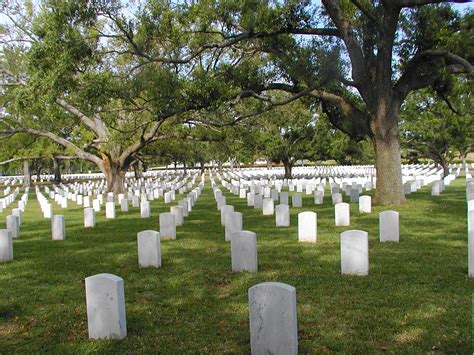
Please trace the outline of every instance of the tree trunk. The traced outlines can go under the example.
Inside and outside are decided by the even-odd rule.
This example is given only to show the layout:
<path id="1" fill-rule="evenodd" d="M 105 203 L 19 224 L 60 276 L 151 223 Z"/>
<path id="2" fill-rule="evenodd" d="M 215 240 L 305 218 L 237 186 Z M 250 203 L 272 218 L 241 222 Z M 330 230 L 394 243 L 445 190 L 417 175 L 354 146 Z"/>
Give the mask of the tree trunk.
<path id="1" fill-rule="evenodd" d="M 186 162 L 183 162 L 184 175 L 185 174 L 187 173 L 187 167 Z"/>
<path id="2" fill-rule="evenodd" d="M 218 163 L 218 169 L 220 174 L 224 173 L 223 172 L 223 166 L 222 161 L 219 160 Z"/>
<path id="3" fill-rule="evenodd" d="M 284 177 L 287 179 L 292 179 L 292 165 L 289 161 L 289 160 L 284 159 L 282 161 L 284 165 L 285 175 Z"/>
<path id="4" fill-rule="evenodd" d="M 272 169 L 272 160 L 271 159 L 267 159 L 267 169 Z"/>
<path id="5" fill-rule="evenodd" d="M 177 161 L 174 161 L 174 169 L 176 172 L 177 168 Z"/>
<path id="6" fill-rule="evenodd" d="M 138 160 L 133 164 L 134 175 L 136 179 L 139 179 L 143 177 L 143 169 L 142 162 Z"/>
<path id="7" fill-rule="evenodd" d="M 125 187 L 124 185 L 125 181 L 125 177 L 128 167 L 121 166 L 115 162 L 110 163 L 107 160 L 102 168 L 107 184 L 107 191 L 112 192 L 116 195 L 125 192 Z"/>
<path id="8" fill-rule="evenodd" d="M 204 161 L 200 161 L 200 166 L 201 174 L 204 174 L 205 172 L 205 163 Z"/>
<path id="9" fill-rule="evenodd" d="M 60 160 L 56 158 L 53 158 L 53 162 L 54 178 L 54 183 L 56 184 L 60 184 L 61 182 L 61 175 L 60 164 Z"/>
<path id="10" fill-rule="evenodd" d="M 24 177 L 23 182 L 23 187 L 30 187 L 31 185 L 31 174 L 29 161 L 25 160 L 24 159 L 23 166 Z"/>
<path id="11" fill-rule="evenodd" d="M 448 164 L 446 160 L 447 159 L 440 159 L 438 163 L 440 163 L 439 164 L 443 170 L 443 177 L 445 177 L 449 175 L 449 169 Z"/>
<path id="12" fill-rule="evenodd" d="M 466 170 L 466 160 L 467 154 L 463 154 L 462 157 L 462 169 L 464 173 Z"/>
<path id="13" fill-rule="evenodd" d="M 391 115 L 385 114 L 381 114 L 372 119 L 371 126 L 373 134 L 372 140 L 374 145 L 376 176 L 376 188 L 374 198 L 374 203 L 385 205 L 395 205 L 403 203 L 405 199 L 402 183 L 402 175 L 400 146 L 398 122 L 398 115 L 393 113 Z"/>

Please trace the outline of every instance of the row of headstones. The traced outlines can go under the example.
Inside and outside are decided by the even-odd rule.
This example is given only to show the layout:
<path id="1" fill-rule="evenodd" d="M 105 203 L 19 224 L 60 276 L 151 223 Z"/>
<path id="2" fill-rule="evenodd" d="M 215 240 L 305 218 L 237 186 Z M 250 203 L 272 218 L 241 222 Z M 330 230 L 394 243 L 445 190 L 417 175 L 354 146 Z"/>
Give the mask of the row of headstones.
<path id="1" fill-rule="evenodd" d="M 243 218 L 242 213 L 234 212 L 234 206 L 230 205 L 220 205 L 223 196 L 221 191 L 215 184 L 213 188 L 215 197 L 217 204 L 217 208 L 220 212 L 221 224 L 225 229 L 225 241 L 231 241 L 231 249 L 232 271 L 245 271 L 257 272 L 257 248 L 256 233 L 243 230 Z M 395 211 L 384 211 L 379 214 L 379 234 L 381 242 L 392 241 L 399 242 L 399 213 Z M 316 242 L 317 238 L 317 215 L 315 212 L 307 211 L 298 214 L 298 240 L 304 242 Z M 336 226 L 347 226 L 350 224 L 349 209 L 349 205 L 344 203 L 335 205 L 335 222 Z M 277 205 L 276 222 L 277 226 L 289 226 L 290 222 L 288 205 Z M 344 244 L 343 239 L 348 239 L 343 232 L 341 235 L 341 261 L 345 253 L 350 260 L 354 256 L 347 253 L 343 245 L 350 244 L 350 241 Z M 367 244 L 366 250 L 367 265 L 367 273 L 368 271 L 368 236 L 366 232 L 362 232 L 366 234 Z M 363 250 L 363 245 L 358 249 Z M 267 200 L 273 203 L 273 199 Z"/>
<path id="2" fill-rule="evenodd" d="M 14 191 L 10 194 L 9 195 L 10 190 L 9 186 L 6 190 L 8 190 L 9 191 L 5 193 L 5 197 L 1 199 L 0 200 L 0 212 L 4 212 L 2 211 L 7 208 L 10 204 L 14 202 L 19 194 L 19 189 L 18 187 L 14 189 Z"/>
<path id="3" fill-rule="evenodd" d="M 11 214 L 6 216 L 6 231 L 9 231 L 10 239 L 15 238 L 19 238 L 20 234 L 20 226 L 22 222 L 22 213 L 25 212 L 28 201 L 28 196 L 29 188 L 26 188 L 21 198 L 18 202 L 18 208 L 13 208 Z M 20 193 L 18 188 L 10 195 L 13 199 L 10 203 L 14 201 L 15 197 Z M 6 251 L 9 248 L 8 245 L 13 242 L 11 241 L 7 242 L 3 242 L 6 247 L 4 251 L 6 256 L 10 254 L 10 253 Z"/>
<path id="4" fill-rule="evenodd" d="M 142 218 L 146 218 L 150 216 L 150 208 L 148 199 L 154 200 L 154 196 L 158 198 L 163 195 L 163 190 L 155 189 L 152 194 L 141 194 L 141 200 L 139 203 L 139 192 L 132 193 L 129 191 L 129 197 L 132 201 L 132 207 L 141 207 L 141 214 Z M 68 208 L 67 200 L 70 199 L 80 205 L 82 205 L 86 208 L 90 207 L 90 196 L 83 196 L 68 192 L 62 192 L 49 191 L 50 198 L 54 198 L 57 203 L 61 205 L 62 208 Z M 51 218 L 52 212 L 52 206 L 37 188 L 37 197 L 43 212 L 44 218 Z M 115 201 L 113 193 L 107 194 L 106 213 L 106 218 L 115 218 Z M 129 206 L 129 199 L 125 198 L 125 194 L 118 194 L 118 200 L 122 212 L 128 212 Z M 92 205 L 95 212 L 100 212 L 104 199 L 103 195 L 99 194 L 96 199 L 92 200 Z M 170 203 L 176 199 L 175 191 L 173 190 L 164 193 L 164 197 L 165 203 Z M 183 193 L 187 191 L 187 188 L 179 191 Z M 188 188 L 193 188 L 188 184 Z M 195 179 L 191 182 L 194 184 Z"/>
<path id="5" fill-rule="evenodd" d="M 308 178 L 313 178 L 321 176 L 346 177 L 357 176 L 375 182 L 375 171 L 373 167 L 355 166 L 349 167 L 313 167 L 295 168 L 294 171 L 296 175 Z M 435 165 L 430 165 L 408 166 L 404 165 L 402 168 L 404 182 L 411 180 L 426 180 L 425 185 L 430 183 L 434 180 L 439 179 L 443 173 L 441 169 Z M 223 177 L 231 177 L 239 180 L 266 179 L 270 180 L 283 177 L 282 169 L 244 169 L 237 172 L 225 172 Z M 459 168 L 454 175 L 454 177 L 458 176 Z"/>
<path id="6" fill-rule="evenodd" d="M 235 195 L 239 195 L 240 198 L 247 198 L 247 202 L 248 206 L 253 206 L 259 209 L 263 209 L 263 200 L 266 198 L 270 198 L 274 201 L 280 201 L 281 204 L 288 204 L 289 193 L 278 188 L 272 189 L 269 187 L 261 187 L 257 193 L 255 190 L 247 192 L 246 188 L 231 186 L 227 189 Z M 359 202 L 360 194 L 362 191 L 362 186 L 358 184 L 347 185 L 344 185 L 344 194 L 350 198 L 350 202 Z M 314 205 L 323 204 L 325 189 L 323 184 L 319 184 L 313 194 L 314 200 Z M 334 205 L 343 202 L 343 197 L 337 185 L 333 185 L 331 188 L 332 201 Z M 298 194 L 292 194 L 292 206 L 296 208 L 301 208 L 303 204 L 303 195 L 296 193 Z M 369 191 L 373 188 L 369 181 L 366 186 L 366 190 Z M 367 202 L 367 198 L 364 199 L 364 206 Z M 227 184 L 223 184 L 224 187 L 229 185 Z"/>
<path id="7" fill-rule="evenodd" d="M 466 192 L 467 212 L 468 246 L 468 275 L 470 278 L 474 278 L 474 179 L 468 179 L 467 182 Z"/>
<path id="8" fill-rule="evenodd" d="M 255 285 L 248 290 L 250 339 L 251 354 L 274 354 L 289 355 L 298 353 L 297 317 L 296 308 L 296 290 L 293 286 L 276 282 L 266 282 Z M 88 334 L 90 339 L 124 339 L 127 335 L 127 327 L 125 301 L 124 279 L 112 274 L 99 274 L 85 278 L 86 305 L 88 324 Z"/>
<path id="9" fill-rule="evenodd" d="M 159 226 L 160 232 L 157 236 L 162 239 L 176 239 L 176 227 L 184 224 L 184 217 L 187 217 L 192 210 L 192 208 L 199 197 L 204 186 L 205 182 L 203 176 L 203 179 L 197 188 L 196 188 L 189 194 L 196 197 L 190 199 L 190 203 L 186 200 L 180 201 L 180 206 L 171 206 L 171 212 L 167 213 L 161 213 L 159 216 Z M 21 211 L 19 216 L 15 215 L 7 216 L 7 229 L 0 230 L 0 262 L 13 260 L 13 240 L 20 237 L 19 228 L 21 221 Z M 51 219 L 51 232 L 52 240 L 65 240 L 66 236 L 65 215 L 52 214 Z M 93 208 L 84 208 L 84 227 L 95 227 L 95 212 Z M 161 264 L 161 255 L 160 257 L 160 266 Z M 148 235 L 151 233 L 144 233 Z"/>

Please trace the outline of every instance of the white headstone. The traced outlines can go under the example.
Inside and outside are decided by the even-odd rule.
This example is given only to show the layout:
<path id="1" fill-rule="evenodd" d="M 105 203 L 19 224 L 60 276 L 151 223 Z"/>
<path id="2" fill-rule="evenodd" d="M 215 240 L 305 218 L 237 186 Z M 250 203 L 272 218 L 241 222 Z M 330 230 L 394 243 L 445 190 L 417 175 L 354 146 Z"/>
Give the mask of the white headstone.
<path id="1" fill-rule="evenodd" d="M 341 193 L 333 193 L 332 196 L 332 201 L 333 205 L 335 205 L 339 203 L 342 203 L 343 202 L 342 195 Z"/>
<path id="2" fill-rule="evenodd" d="M 379 234 L 380 242 L 384 242 L 388 241 L 399 242 L 399 213 L 396 211 L 392 211 L 384 211 L 379 214 Z"/>
<path id="3" fill-rule="evenodd" d="M 52 234 L 52 239 L 55 240 L 65 240 L 66 238 L 65 225 L 65 220 L 64 215 L 53 215 L 51 220 Z"/>
<path id="4" fill-rule="evenodd" d="M 112 219 L 115 218 L 115 203 L 113 202 L 106 202 L 106 218 Z"/>
<path id="5" fill-rule="evenodd" d="M 243 222 L 242 213 L 236 212 L 229 212 L 225 214 L 225 240 L 230 242 L 234 233 L 242 231 L 243 226 Z"/>
<path id="6" fill-rule="evenodd" d="M 109 274 L 99 274 L 85 279 L 86 298 L 89 339 L 122 339 L 126 337 L 127 333 L 125 307 L 124 284 L 123 279 L 115 275 Z"/>
<path id="7" fill-rule="evenodd" d="M 225 216 L 227 213 L 234 212 L 234 206 L 230 205 L 224 205 L 220 207 L 221 221 L 221 226 L 225 226 Z"/>
<path id="8" fill-rule="evenodd" d="M 368 275 L 369 269 L 368 239 L 368 233 L 360 230 L 348 230 L 340 234 L 341 252 L 341 273 L 343 274 L 362 275 L 360 276 Z"/>
<path id="9" fill-rule="evenodd" d="M 120 202 L 121 210 L 121 212 L 128 212 L 129 208 L 129 200 L 126 198 L 122 198 Z"/>
<path id="10" fill-rule="evenodd" d="M 263 196 L 261 195 L 255 195 L 254 198 L 254 208 L 257 209 L 263 209 Z"/>
<path id="11" fill-rule="evenodd" d="M 365 195 L 359 197 L 359 212 L 362 213 L 371 213 L 371 196 L 367 196 Z"/>
<path id="12" fill-rule="evenodd" d="M 160 235 L 157 231 L 149 230 L 138 232 L 137 236 L 138 250 L 138 255 L 139 267 L 153 267 L 157 268 L 161 267 L 161 256 Z"/>
<path id="13" fill-rule="evenodd" d="M 6 225 L 8 230 L 10 231 L 12 238 L 19 238 L 20 236 L 20 232 L 19 217 L 15 215 L 8 215 L 6 218 Z"/>
<path id="14" fill-rule="evenodd" d="M 98 199 L 94 199 L 93 202 L 93 207 L 96 212 L 100 212 L 100 201 Z"/>
<path id="15" fill-rule="evenodd" d="M 145 200 L 142 200 L 140 204 L 140 214 L 141 218 L 149 218 L 151 213 L 150 206 L 150 202 Z"/>
<path id="16" fill-rule="evenodd" d="M 335 225 L 338 226 L 349 226 L 350 224 L 350 211 L 349 204 L 347 203 L 339 203 L 335 205 Z"/>
<path id="17" fill-rule="evenodd" d="M 241 231 L 233 234 L 231 238 L 231 255 L 232 271 L 237 272 L 242 271 L 257 272 L 258 267 L 257 260 L 257 250 L 256 233 L 249 231 Z"/>
<path id="18" fill-rule="evenodd" d="M 290 210 L 289 205 L 285 204 L 280 204 L 275 207 L 276 226 L 279 227 L 286 227 L 290 226 Z"/>
<path id="19" fill-rule="evenodd" d="M 161 213 L 159 216 L 160 235 L 161 239 L 166 240 L 175 240 L 176 238 L 176 223 L 174 215 L 170 213 Z"/>
<path id="20" fill-rule="evenodd" d="M 311 242 L 315 243 L 317 240 L 317 215 L 315 212 L 308 211 L 302 212 L 298 214 L 298 240 L 301 242 Z"/>
<path id="21" fill-rule="evenodd" d="M 225 196 L 221 196 L 219 197 L 218 197 L 216 201 L 217 203 L 217 208 L 220 212 L 221 207 L 225 205 L 226 205 L 226 198 Z"/>
<path id="22" fill-rule="evenodd" d="M 4 262 L 8 261 L 13 260 L 13 243 L 12 236 L 11 232 L 7 229 L 1 229 L 0 232 L 0 262 Z"/>
<path id="23" fill-rule="evenodd" d="M 52 205 L 50 203 L 46 203 L 44 208 L 43 213 L 44 218 L 49 218 L 47 219 L 51 218 L 52 214 Z"/>
<path id="24" fill-rule="evenodd" d="M 19 220 L 19 224 L 21 227 L 22 221 L 22 212 L 19 208 L 16 208 L 12 209 L 12 215 L 18 216 Z"/>
<path id="25" fill-rule="evenodd" d="M 318 205 L 323 204 L 323 199 L 324 195 L 322 191 L 316 190 L 314 193 L 314 203 Z"/>
<path id="26" fill-rule="evenodd" d="M 249 298 L 249 320 L 250 332 L 251 354 L 298 355 L 297 315 L 296 306 L 296 289 L 289 285 L 276 282 L 266 282 L 251 287 L 248 292 Z"/>
<path id="27" fill-rule="evenodd" d="M 300 194 L 293 194 L 292 197 L 292 207 L 295 208 L 301 208 L 302 206 L 302 195 Z"/>
<path id="28" fill-rule="evenodd" d="M 96 218 L 94 209 L 89 207 L 84 209 L 84 227 L 95 227 L 96 222 Z"/>
<path id="29" fill-rule="evenodd" d="M 183 208 L 180 206 L 172 206 L 170 209 L 170 213 L 172 213 L 175 217 L 176 225 L 179 226 L 183 225 L 184 221 L 184 219 Z"/>
<path id="30" fill-rule="evenodd" d="M 274 213 L 274 200 L 271 198 L 266 198 L 264 199 L 263 200 L 263 215 L 273 215 Z"/>

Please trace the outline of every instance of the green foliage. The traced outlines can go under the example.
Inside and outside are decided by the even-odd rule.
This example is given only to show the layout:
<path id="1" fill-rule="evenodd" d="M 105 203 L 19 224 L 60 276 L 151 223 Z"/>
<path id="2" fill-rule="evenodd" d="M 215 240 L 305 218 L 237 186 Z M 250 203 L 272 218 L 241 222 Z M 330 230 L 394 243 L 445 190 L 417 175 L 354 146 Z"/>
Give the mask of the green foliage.
<path id="1" fill-rule="evenodd" d="M 412 93 L 406 102 L 401 114 L 402 120 L 402 142 L 407 151 L 407 155 L 431 159 L 438 163 L 445 168 L 447 164 L 455 157 L 460 155 L 464 157 L 474 148 L 474 135 L 472 127 L 474 123 L 472 90 L 468 89 L 473 84 L 463 79 L 457 81 L 452 96 L 446 98 L 434 95 L 430 90 L 423 90 Z"/>

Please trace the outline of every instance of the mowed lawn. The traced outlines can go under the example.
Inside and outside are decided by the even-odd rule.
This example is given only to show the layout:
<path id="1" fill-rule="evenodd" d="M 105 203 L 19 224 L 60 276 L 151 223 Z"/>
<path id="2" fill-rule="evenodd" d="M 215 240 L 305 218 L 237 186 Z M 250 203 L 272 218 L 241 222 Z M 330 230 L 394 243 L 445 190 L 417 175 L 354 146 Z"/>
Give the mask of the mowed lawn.
<path id="1" fill-rule="evenodd" d="M 117 206 L 117 219 L 107 221 L 104 209 L 98 214 L 96 228 L 83 229 L 83 208 L 70 201 L 68 210 L 62 210 L 54 203 L 54 213 L 65 214 L 67 240 L 51 241 L 50 220 L 43 219 L 35 195 L 31 193 L 21 230 L 21 238 L 14 241 L 14 261 L 0 264 L 0 353 L 22 353 L 47 352 L 68 354 L 89 352 L 114 353 L 246 353 L 250 351 L 248 321 L 248 288 L 260 282 L 277 281 L 296 287 L 299 347 L 300 353 L 337 352 L 373 353 L 385 351 L 399 353 L 444 352 L 471 353 L 471 294 L 474 290 L 474 281 L 467 278 L 467 236 L 465 182 L 463 178 L 456 181 L 440 196 L 432 198 L 428 187 L 408 196 L 408 203 L 394 209 L 400 212 L 400 243 L 380 243 L 378 238 L 378 212 L 388 209 L 375 206 L 371 214 L 360 215 L 357 204 L 351 204 L 351 227 L 334 227 L 334 210 L 327 190 L 324 205 L 315 207 L 312 196 L 304 196 L 303 209 L 291 209 L 291 228 L 276 228 L 274 218 L 246 206 L 246 201 L 221 188 L 236 211 L 243 213 L 244 229 L 257 232 L 259 272 L 254 274 L 231 272 L 230 243 L 224 241 L 224 232 L 208 178 L 205 187 L 186 223 L 177 229 L 177 241 L 162 241 L 162 269 L 138 269 L 136 235 L 141 230 L 158 229 L 158 214 L 170 210 L 161 200 L 152 202 L 152 218 L 141 220 L 138 207 L 122 214 Z M 99 273 L 111 273 L 124 278 L 128 337 L 119 341 L 92 341 L 88 339 L 84 278 Z M 348 229 L 361 229 L 369 232 L 369 277 L 340 275 L 339 233 Z M 306 210 L 318 212 L 318 242 L 314 244 L 298 243 L 297 238 L 297 213 Z M 14 206 L 16 202 L 0 215 L 2 222 Z"/>

